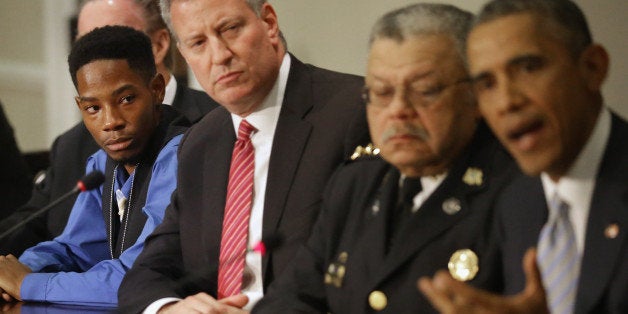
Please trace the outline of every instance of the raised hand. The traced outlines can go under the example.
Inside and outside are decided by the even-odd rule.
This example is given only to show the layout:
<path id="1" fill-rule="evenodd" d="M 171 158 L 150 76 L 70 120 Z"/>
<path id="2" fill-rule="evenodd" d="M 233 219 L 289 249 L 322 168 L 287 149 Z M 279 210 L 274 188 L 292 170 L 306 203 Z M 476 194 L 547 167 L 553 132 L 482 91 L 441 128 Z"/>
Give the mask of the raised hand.
<path id="1" fill-rule="evenodd" d="M 450 314 L 459 313 L 549 313 L 540 273 L 536 264 L 536 249 L 529 249 L 526 253 L 523 260 L 523 267 L 526 278 L 526 285 L 523 291 L 513 296 L 503 296 L 490 293 L 470 286 L 454 279 L 445 271 L 440 271 L 432 278 L 424 277 L 419 279 L 418 288 L 428 299 L 436 309 L 442 313 Z"/>

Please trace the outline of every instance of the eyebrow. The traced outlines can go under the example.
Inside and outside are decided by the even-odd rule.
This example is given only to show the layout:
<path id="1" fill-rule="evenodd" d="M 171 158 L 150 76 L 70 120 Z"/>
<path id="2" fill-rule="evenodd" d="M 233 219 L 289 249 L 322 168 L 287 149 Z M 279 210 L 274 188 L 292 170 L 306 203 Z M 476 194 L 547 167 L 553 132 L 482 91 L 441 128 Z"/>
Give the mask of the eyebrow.
<path id="1" fill-rule="evenodd" d="M 404 79 L 404 81 L 412 83 L 422 79 L 428 78 L 433 75 L 437 72 L 434 70 L 430 70 L 425 72 L 410 75 L 408 78 Z M 382 81 L 387 81 L 386 79 L 376 74 L 372 74 L 372 78 L 375 80 Z"/>
<path id="2" fill-rule="evenodd" d="M 534 60 L 541 60 L 542 58 L 540 55 L 536 54 L 532 54 L 528 53 L 530 54 L 526 54 L 518 56 L 508 61 L 507 65 L 508 67 L 517 66 L 529 61 Z"/>
<path id="3" fill-rule="evenodd" d="M 131 84 L 126 84 L 118 88 L 111 93 L 111 96 L 116 96 L 122 94 L 124 91 L 134 89 L 134 86 Z M 98 99 L 96 97 L 82 96 L 78 95 L 80 96 L 77 96 L 77 99 L 82 102 L 85 101 L 94 101 Z"/>

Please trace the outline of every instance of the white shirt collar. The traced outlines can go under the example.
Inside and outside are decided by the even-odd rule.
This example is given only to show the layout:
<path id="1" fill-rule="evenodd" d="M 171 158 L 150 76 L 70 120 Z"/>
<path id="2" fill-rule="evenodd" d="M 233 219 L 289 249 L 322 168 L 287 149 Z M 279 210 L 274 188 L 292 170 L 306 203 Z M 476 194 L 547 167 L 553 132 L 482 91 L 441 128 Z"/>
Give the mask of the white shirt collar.
<path id="1" fill-rule="evenodd" d="M 423 176 L 420 178 L 422 190 L 414 196 L 413 201 L 413 205 L 412 212 L 415 213 L 444 180 L 447 176 L 448 172 L 443 173 L 435 176 Z M 401 174 L 399 183 L 401 187 L 401 185 L 406 176 Z"/>
<path id="2" fill-rule="evenodd" d="M 596 123 L 590 137 L 589 138 L 578 155 L 569 171 L 556 182 L 552 181 L 547 173 L 542 173 L 541 178 L 543 185 L 544 191 L 548 205 L 554 194 L 557 192 L 561 199 L 570 206 L 569 216 L 575 231 L 579 251 L 583 252 L 586 227 L 586 223 L 589 215 L 592 196 L 595 185 L 596 177 L 600 166 L 610 134 L 611 122 L 611 115 L 609 111 L 606 107 L 602 107 Z"/>
<path id="3" fill-rule="evenodd" d="M 171 75 L 168 84 L 166 85 L 164 97 L 162 104 L 172 105 L 176 94 L 177 86 L 177 82 L 174 75 Z"/>

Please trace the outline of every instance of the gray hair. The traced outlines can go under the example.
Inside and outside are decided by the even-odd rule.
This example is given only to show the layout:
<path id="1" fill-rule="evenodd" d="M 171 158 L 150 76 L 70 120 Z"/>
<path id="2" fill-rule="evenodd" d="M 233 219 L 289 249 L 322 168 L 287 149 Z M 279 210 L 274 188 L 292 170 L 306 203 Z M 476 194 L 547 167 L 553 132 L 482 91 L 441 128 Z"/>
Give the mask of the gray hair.
<path id="1" fill-rule="evenodd" d="M 450 36 L 454 41 L 457 49 L 462 59 L 465 60 L 464 52 L 467 34 L 470 29 L 473 17 L 471 13 L 460 9 L 454 6 L 445 4 L 421 3 L 411 5 L 389 12 L 381 17 L 372 28 L 369 40 L 369 49 L 375 40 L 385 38 L 392 39 L 401 42 L 407 38 L 413 36 L 441 34 Z"/>
<path id="2" fill-rule="evenodd" d="M 160 0 L 161 14 L 168 27 L 177 41 L 178 39 L 174 30 L 172 26 L 171 16 L 170 11 L 172 2 L 177 0 Z M 246 4 L 250 7 L 257 17 L 261 17 L 261 10 L 264 4 L 268 2 L 267 0 L 246 0 Z M 280 39 L 285 49 L 287 49 L 287 43 L 284 36 L 280 30 L 279 35 Z"/>
<path id="3" fill-rule="evenodd" d="M 142 17 L 146 25 L 146 29 L 142 30 L 149 35 L 151 35 L 156 31 L 163 29 L 169 30 L 160 13 L 159 4 L 159 0 L 132 0 L 132 2 L 140 8 L 142 13 Z M 164 63 L 169 69 L 172 67 L 173 61 L 172 51 L 173 47 L 171 47 L 168 51 L 164 59 Z M 88 3 L 93 2 L 98 0 L 83 0 L 80 5 L 80 11 Z"/>
<path id="4" fill-rule="evenodd" d="M 575 57 L 579 56 L 582 51 L 592 43 L 592 37 L 585 17 L 583 13 L 576 4 L 569 0 L 493 0 L 485 5 L 481 10 L 474 22 L 474 26 L 492 21 L 498 18 L 515 14 L 528 13 L 536 15 L 543 18 L 544 20 L 559 26 L 559 34 L 553 33 L 560 40 L 564 42 L 571 54 Z"/>

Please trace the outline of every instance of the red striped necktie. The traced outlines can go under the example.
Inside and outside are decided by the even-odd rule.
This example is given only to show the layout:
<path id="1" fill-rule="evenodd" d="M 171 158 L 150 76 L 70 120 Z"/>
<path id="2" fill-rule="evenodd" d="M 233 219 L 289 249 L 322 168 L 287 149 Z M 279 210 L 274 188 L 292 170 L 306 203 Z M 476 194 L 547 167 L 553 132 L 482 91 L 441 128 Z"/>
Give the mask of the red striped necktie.
<path id="1" fill-rule="evenodd" d="M 250 140 L 250 136 L 256 129 L 243 119 L 239 126 L 237 138 L 232 154 L 222 232 L 218 276 L 218 299 L 241 293 L 242 279 L 245 262 L 250 212 L 252 204 L 254 175 L 254 149 Z"/>

